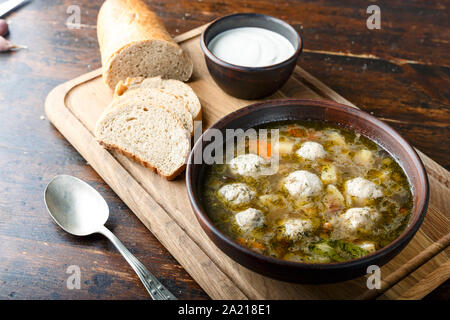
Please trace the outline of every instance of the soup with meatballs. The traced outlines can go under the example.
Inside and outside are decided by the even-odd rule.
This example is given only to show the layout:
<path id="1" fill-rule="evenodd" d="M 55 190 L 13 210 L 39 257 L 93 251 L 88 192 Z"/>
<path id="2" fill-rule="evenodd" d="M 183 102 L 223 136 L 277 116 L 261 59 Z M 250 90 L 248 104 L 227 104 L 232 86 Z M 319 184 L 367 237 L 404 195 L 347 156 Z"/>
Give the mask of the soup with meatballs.
<path id="1" fill-rule="evenodd" d="M 272 257 L 286 260 L 309 263 L 322 263 L 339 262 L 362 257 L 392 242 L 407 226 L 412 210 L 412 195 L 406 175 L 393 157 L 380 146 L 364 136 L 345 128 L 322 122 L 305 121 L 292 123 L 278 123 L 267 125 L 262 128 L 279 130 L 277 142 L 273 144 L 269 135 L 266 139 L 246 140 L 243 152 L 235 152 L 231 160 L 223 164 L 214 164 L 207 167 L 202 191 L 205 210 L 212 221 L 220 230 L 243 246 Z M 279 157 L 277 170 L 268 170 L 269 158 L 276 153 Z"/>

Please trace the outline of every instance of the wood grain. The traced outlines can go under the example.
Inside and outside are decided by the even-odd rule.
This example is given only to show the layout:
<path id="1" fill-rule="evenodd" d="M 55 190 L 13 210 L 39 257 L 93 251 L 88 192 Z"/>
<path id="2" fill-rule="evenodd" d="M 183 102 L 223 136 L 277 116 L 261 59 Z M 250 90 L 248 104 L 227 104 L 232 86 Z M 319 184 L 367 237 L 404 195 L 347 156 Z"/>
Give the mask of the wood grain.
<path id="1" fill-rule="evenodd" d="M 65 90 L 59 91 L 55 90 L 49 95 L 46 101 L 46 110 L 53 124 L 58 128 L 64 128 L 61 133 L 70 140 L 72 144 L 108 184 L 121 198 L 146 226 L 170 252 L 181 252 L 176 257 L 187 271 L 194 275 L 196 269 L 189 266 L 200 264 L 207 277 L 198 277 L 197 281 L 206 292 L 218 293 L 215 298 L 224 299 L 231 295 L 239 299 L 247 298 L 221 271 L 216 265 L 210 263 L 209 259 L 205 254 L 166 213 L 145 191 L 141 185 L 107 151 L 103 149 L 99 150 L 99 145 L 92 136 L 67 108 L 55 108 L 55 104 L 64 101 Z M 210 279 L 221 279 L 222 281 L 210 281 Z M 220 293 L 227 293 L 225 296 Z M 113 165 L 104 165 L 108 163 Z"/>
<path id="2" fill-rule="evenodd" d="M 402 300 L 412 300 L 421 299 L 429 293 L 430 288 L 434 289 L 450 278 L 450 262 L 447 262 L 432 272 L 428 274 L 425 278 L 421 280 L 406 292 L 402 295 L 396 298 Z"/>
<path id="3" fill-rule="evenodd" d="M 48 121 L 39 119 L 44 115 L 44 100 L 49 91 L 58 84 L 100 67 L 100 58 L 96 36 L 96 15 L 103 0 L 41 0 L 32 2 L 6 17 L 10 23 L 9 41 L 27 45 L 29 49 L 7 54 L 0 54 L 0 109 L 2 116 L 0 131 L 0 291 L 1 299 L 149 299 L 138 279 L 112 246 L 103 237 L 74 238 L 64 233 L 49 218 L 42 200 L 42 193 L 46 184 L 56 174 L 72 174 L 90 183 L 106 198 L 111 210 L 109 225 L 130 250 L 180 298 L 203 299 L 208 297 L 202 290 L 93 169 Z M 279 1 L 149 0 L 150 4 L 173 35 L 179 35 L 223 15 L 236 12 L 259 12 L 274 15 L 292 24 L 304 36 L 305 50 L 299 61 L 300 66 L 361 108 L 383 119 L 393 126 L 415 146 L 445 168 L 450 169 L 450 159 L 448 155 L 450 112 L 450 84 L 449 11 L 443 2 L 395 0 L 376 2 L 382 8 L 382 30 L 367 31 L 365 25 L 367 3 L 353 0 Z M 68 290 L 65 285 L 67 265 L 79 265 L 82 271 L 82 290 Z M 67 29 L 67 8 L 75 3 L 81 7 L 81 29 Z M 449 280 L 425 298 L 430 299 L 449 299 Z M 432 227 L 436 222 L 428 216 L 423 226 L 431 234 L 438 234 Z"/>
<path id="4" fill-rule="evenodd" d="M 381 280 L 380 289 L 367 291 L 359 298 L 362 300 L 374 299 L 378 297 L 405 278 L 414 271 L 421 267 L 424 264 L 447 248 L 450 244 L 450 232 L 429 246 L 424 250 L 420 252 L 413 258 L 405 264 Z M 430 273 L 430 275 L 435 273 L 437 269 L 440 270 L 444 273 L 438 277 L 434 275 L 428 288 L 433 289 L 436 287 L 436 279 L 442 279 L 441 283 L 448 279 L 446 270 L 447 269 L 440 269 L 448 263 L 444 263 L 443 265 Z M 426 282 L 421 283 L 424 279 L 420 280 L 420 284 L 413 285 L 415 286 L 419 285 L 423 293 L 426 287 Z M 401 296 L 414 296 L 416 293 L 407 292 Z M 413 292 L 417 291 L 413 288 Z M 425 279 L 428 279 L 428 275 Z"/>
<path id="5" fill-rule="evenodd" d="M 189 205 L 183 178 L 169 182 L 150 171 L 119 154 L 113 153 L 115 160 L 105 159 L 97 165 L 92 163 L 93 167 L 102 172 L 104 168 L 122 166 L 186 234 L 210 259 L 208 266 L 215 264 L 224 274 L 217 274 L 216 282 L 230 281 L 247 297 L 253 299 L 270 299 L 355 298 L 365 292 L 366 281 L 364 277 L 343 283 L 321 286 L 288 284 L 261 276 L 238 265 L 217 249 L 200 228 Z M 103 83 L 98 71 L 86 75 L 72 81 L 54 90 L 46 104 L 49 117 L 64 134 L 68 140 L 79 146 L 78 149 L 87 160 L 97 157 L 94 153 L 106 153 L 100 146 L 87 150 L 85 146 L 96 143 L 91 136 L 96 122 L 105 106 L 111 101 L 111 92 Z M 200 48 L 198 38 L 201 28 L 196 33 L 190 32 L 191 39 L 181 36 L 182 46 L 190 55 L 194 62 L 194 73 L 190 84 L 199 97 L 203 108 L 203 126 L 207 127 L 224 115 L 252 102 L 234 98 L 227 95 L 218 88 L 207 71 Z M 311 75 L 297 67 L 294 75 L 282 89 L 269 98 L 283 97 L 325 98 L 348 102 Z M 398 257 L 382 268 L 383 278 L 388 279 L 400 267 L 405 259 L 410 260 L 434 243 L 429 237 L 440 236 L 448 231 L 447 226 L 438 223 L 431 226 L 437 230 L 436 234 L 425 232 L 425 228 L 420 230 L 408 246 Z M 79 135 L 65 133 L 73 122 L 65 123 L 63 119 L 51 110 L 69 109 L 90 133 Z M 186 265 L 191 275 L 201 284 L 207 283 L 212 278 L 200 262 L 195 265 Z M 227 287 L 213 288 L 201 285 L 212 298 L 239 298 Z M 138 203 L 137 208 L 139 218 L 153 226 L 157 218 L 143 205 Z M 391 290 L 385 294 L 394 298 L 400 293 L 404 293 L 423 276 L 400 283 L 396 291 Z M 435 210 L 431 213 L 439 219 L 446 219 L 446 202 L 439 202 L 434 197 L 431 206 Z M 431 264 L 427 264 L 423 272 L 431 272 L 447 261 L 448 257 L 444 254 L 440 256 Z M 114 189 L 125 202 L 130 201 L 125 199 L 133 187 L 127 183 Z M 436 167 L 434 171 L 439 172 L 440 179 L 445 181 L 449 180 L 449 174 L 432 161 L 425 159 L 427 166 Z M 186 251 L 172 246 L 169 250 L 182 265 Z M 114 183 L 116 176 L 112 177 L 113 170 L 108 171 L 112 173 L 101 174 L 105 181 Z M 413 269 L 405 269 L 399 276 L 407 276 Z M 450 196 L 449 190 L 442 189 L 443 197 Z M 159 234 L 163 232 L 157 228 L 151 230 L 160 238 Z M 172 238 L 175 242 L 180 235 L 173 234 Z M 83 137 L 88 140 L 82 141 Z"/>

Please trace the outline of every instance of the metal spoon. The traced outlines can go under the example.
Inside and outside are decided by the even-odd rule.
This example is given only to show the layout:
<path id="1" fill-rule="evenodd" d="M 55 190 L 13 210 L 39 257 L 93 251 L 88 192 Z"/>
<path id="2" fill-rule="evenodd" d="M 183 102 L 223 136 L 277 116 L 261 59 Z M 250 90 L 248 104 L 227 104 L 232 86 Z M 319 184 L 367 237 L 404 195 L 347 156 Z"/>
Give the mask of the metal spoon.
<path id="1" fill-rule="evenodd" d="M 115 235 L 104 226 L 109 216 L 109 209 L 107 204 L 103 197 L 94 189 L 91 186 L 79 179 L 68 175 L 59 175 L 52 179 L 45 189 L 45 201 L 48 212 L 57 224 L 68 233 L 79 236 L 86 236 L 95 233 L 100 233 L 107 237 L 114 245 L 138 275 L 151 297 L 155 300 L 176 300 L 175 296 L 156 279 L 125 247 Z"/>
<path id="2" fill-rule="evenodd" d="M 0 4 L 0 17 L 2 17 L 13 10 L 17 9 L 18 7 L 23 5 L 29 2 L 31 0 L 7 0 L 9 1 L 5 1 Z"/>

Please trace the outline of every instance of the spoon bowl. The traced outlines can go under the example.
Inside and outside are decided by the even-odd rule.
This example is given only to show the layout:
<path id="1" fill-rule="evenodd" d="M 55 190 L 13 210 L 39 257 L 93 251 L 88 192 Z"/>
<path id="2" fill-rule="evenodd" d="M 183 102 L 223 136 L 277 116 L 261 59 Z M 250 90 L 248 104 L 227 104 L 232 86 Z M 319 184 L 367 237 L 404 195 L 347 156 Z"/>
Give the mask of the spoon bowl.
<path id="1" fill-rule="evenodd" d="M 107 204 L 103 197 L 92 187 L 79 179 L 68 175 L 59 175 L 50 181 L 45 191 L 45 201 L 49 213 L 56 223 L 67 232 L 79 236 L 84 236 L 92 234 L 98 231 L 106 222 L 109 216 L 109 209 Z"/>
<path id="2" fill-rule="evenodd" d="M 52 179 L 45 189 L 44 198 L 47 209 L 50 215 L 57 224 L 68 233 L 79 236 L 84 236 L 96 233 L 102 234 L 110 240 L 137 274 L 150 295 L 155 300 L 176 300 L 176 297 L 166 288 L 161 284 L 155 276 L 151 274 L 139 260 L 131 254 L 115 235 L 104 226 L 109 216 L 109 209 L 107 204 L 103 197 L 92 187 L 80 179 L 67 175 L 59 175 Z"/>

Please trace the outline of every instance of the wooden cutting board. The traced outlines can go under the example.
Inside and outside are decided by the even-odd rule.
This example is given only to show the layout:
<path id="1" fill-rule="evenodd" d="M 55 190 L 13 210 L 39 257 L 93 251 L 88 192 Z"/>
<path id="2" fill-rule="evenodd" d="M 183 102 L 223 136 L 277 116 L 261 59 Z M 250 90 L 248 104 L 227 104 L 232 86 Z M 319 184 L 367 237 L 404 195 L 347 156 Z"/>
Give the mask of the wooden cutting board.
<path id="1" fill-rule="evenodd" d="M 259 275 L 237 264 L 217 248 L 201 229 L 189 204 L 183 176 L 169 182 L 118 153 L 105 151 L 94 139 L 93 132 L 96 121 L 112 98 L 112 93 L 102 80 L 100 70 L 96 70 L 58 86 L 47 96 L 46 111 L 49 119 L 178 261 L 213 299 L 350 299 L 358 297 L 367 290 L 365 277 L 330 285 L 304 285 L 281 282 Z M 449 233 L 449 172 L 424 155 L 420 155 L 426 166 L 431 186 L 431 198 L 429 210 L 422 226 L 408 246 L 380 271 L 383 279 L 443 236 Z M 207 128 L 224 115 L 254 102 L 234 98 L 224 93 L 214 82 L 208 73 L 200 47 L 199 36 L 205 25 L 175 38 L 191 56 L 195 65 L 193 77 L 189 83 L 199 97 L 203 108 L 203 127 Z M 385 293 L 381 298 L 421 298 L 449 278 L 450 268 L 447 248 Z M 331 100 L 356 107 L 299 67 L 295 68 L 294 74 L 282 89 L 269 98 L 309 98 Z"/>

